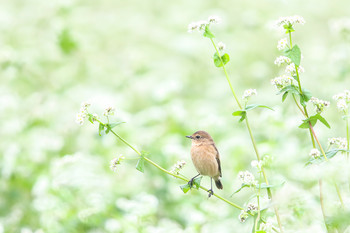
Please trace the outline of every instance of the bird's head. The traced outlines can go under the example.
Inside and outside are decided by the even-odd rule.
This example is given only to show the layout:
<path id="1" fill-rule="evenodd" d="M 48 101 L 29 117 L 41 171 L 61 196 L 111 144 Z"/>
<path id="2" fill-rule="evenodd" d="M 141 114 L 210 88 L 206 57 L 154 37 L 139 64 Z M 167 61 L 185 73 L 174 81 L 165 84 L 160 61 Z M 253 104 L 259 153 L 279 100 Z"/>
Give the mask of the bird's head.
<path id="1" fill-rule="evenodd" d="M 185 136 L 188 138 L 192 139 L 192 142 L 196 142 L 200 143 L 205 142 L 213 142 L 213 140 L 211 136 L 205 131 L 198 131 L 189 136 Z"/>

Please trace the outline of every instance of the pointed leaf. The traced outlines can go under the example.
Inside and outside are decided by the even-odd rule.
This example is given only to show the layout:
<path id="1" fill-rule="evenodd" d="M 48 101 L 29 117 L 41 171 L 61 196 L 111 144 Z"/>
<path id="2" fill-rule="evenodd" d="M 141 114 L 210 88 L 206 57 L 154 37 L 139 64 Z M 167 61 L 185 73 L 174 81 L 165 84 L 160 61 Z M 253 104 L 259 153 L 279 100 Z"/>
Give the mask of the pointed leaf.
<path id="1" fill-rule="evenodd" d="M 214 38 L 215 37 L 213 33 L 209 30 L 209 26 L 208 24 L 205 28 L 205 30 L 203 34 L 204 37 L 210 38 Z"/>
<path id="2" fill-rule="evenodd" d="M 193 180 L 194 187 L 197 189 L 199 189 L 202 177 L 202 176 L 198 177 Z"/>
<path id="3" fill-rule="evenodd" d="M 261 185 L 260 189 L 274 188 L 278 188 L 284 185 L 285 181 L 281 182 L 283 183 L 278 184 L 274 184 L 266 185 L 266 183 L 261 183 Z M 259 184 L 255 187 L 258 189 L 259 189 Z"/>
<path id="4" fill-rule="evenodd" d="M 221 59 L 224 65 L 227 64 L 230 60 L 230 58 L 228 54 L 226 52 L 222 57 L 221 55 Z"/>
<path id="5" fill-rule="evenodd" d="M 105 126 L 101 123 L 99 125 L 99 136 L 101 136 L 101 132 L 103 132 Z"/>
<path id="6" fill-rule="evenodd" d="M 289 85 L 280 90 L 277 94 L 280 94 L 286 92 L 286 91 L 292 94 L 296 94 L 299 95 L 300 93 L 298 89 L 299 88 L 294 85 Z"/>
<path id="7" fill-rule="evenodd" d="M 338 152 L 350 152 L 350 150 L 340 149 L 332 149 L 326 152 L 325 153 L 326 157 L 329 159 L 330 159 L 335 156 Z M 304 165 L 307 166 L 311 164 L 318 164 L 324 161 L 325 160 L 323 156 L 321 155 L 320 157 L 316 158 L 310 158 L 308 162 Z"/>
<path id="8" fill-rule="evenodd" d="M 331 128 L 329 124 L 326 120 L 326 119 L 321 116 L 320 114 L 316 114 L 315 117 L 322 123 L 323 123 L 326 127 Z"/>
<path id="9" fill-rule="evenodd" d="M 246 116 L 246 111 L 244 111 L 241 118 L 240 117 L 239 122 L 243 122 L 241 121 L 245 120 Z"/>
<path id="10" fill-rule="evenodd" d="M 213 60 L 216 67 L 222 67 L 223 65 L 223 64 L 220 57 L 216 51 L 213 56 Z"/>
<path id="11" fill-rule="evenodd" d="M 185 193 L 187 193 L 190 189 L 191 188 L 189 184 L 188 183 L 180 186 L 181 190 Z"/>
<path id="12" fill-rule="evenodd" d="M 287 97 L 288 93 L 287 91 L 283 94 L 282 98 L 282 102 L 284 102 Z"/>
<path id="13" fill-rule="evenodd" d="M 275 111 L 273 109 L 265 105 L 257 104 L 253 104 L 251 105 L 247 105 L 245 108 L 246 111 L 248 111 L 258 107 L 270 109 L 270 110 Z"/>
<path id="14" fill-rule="evenodd" d="M 245 111 L 243 110 L 238 110 L 240 111 L 236 111 L 231 114 L 234 116 L 242 116 L 243 115 Z"/>
<path id="15" fill-rule="evenodd" d="M 127 122 L 114 122 L 116 123 L 111 123 L 107 125 L 110 129 L 112 129 L 118 125 L 125 123 Z"/>
<path id="16" fill-rule="evenodd" d="M 141 172 L 143 173 L 144 171 L 144 159 L 142 156 L 138 161 L 136 165 L 136 169 Z"/>
<path id="17" fill-rule="evenodd" d="M 231 196 L 237 193 L 242 190 L 242 189 L 246 187 L 251 187 L 248 185 L 243 183 L 240 188 L 236 190 L 232 195 L 231 193 Z"/>
<path id="18" fill-rule="evenodd" d="M 299 47 L 296 45 L 295 45 L 292 47 L 293 48 L 286 51 L 286 56 L 290 58 L 293 63 L 298 66 L 300 65 L 301 56 L 301 52 Z"/>

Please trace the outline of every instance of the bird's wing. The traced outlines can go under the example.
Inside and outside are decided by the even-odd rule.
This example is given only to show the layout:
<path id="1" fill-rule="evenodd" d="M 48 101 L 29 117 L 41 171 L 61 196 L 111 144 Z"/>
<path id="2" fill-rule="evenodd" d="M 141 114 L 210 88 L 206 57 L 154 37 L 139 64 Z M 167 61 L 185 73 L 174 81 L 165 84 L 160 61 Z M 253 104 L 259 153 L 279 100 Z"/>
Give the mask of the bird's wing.
<path id="1" fill-rule="evenodd" d="M 222 177 L 221 164 L 220 160 L 219 153 L 214 143 L 213 145 L 216 151 L 216 160 L 218 164 L 219 174 L 220 172 L 220 177 Z"/>

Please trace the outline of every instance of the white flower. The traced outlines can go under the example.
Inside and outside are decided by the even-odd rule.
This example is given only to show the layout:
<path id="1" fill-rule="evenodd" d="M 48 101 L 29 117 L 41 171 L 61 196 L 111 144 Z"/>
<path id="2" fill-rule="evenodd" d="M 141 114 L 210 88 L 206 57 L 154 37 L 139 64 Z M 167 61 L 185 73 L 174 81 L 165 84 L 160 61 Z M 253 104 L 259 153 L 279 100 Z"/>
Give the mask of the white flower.
<path id="1" fill-rule="evenodd" d="M 126 158 L 122 155 L 119 155 L 119 156 L 115 158 L 110 161 L 110 169 L 114 172 L 118 171 L 117 170 L 117 165 L 121 163 L 120 162 L 124 159 Z"/>
<path id="2" fill-rule="evenodd" d="M 204 20 L 201 20 L 197 22 L 199 31 L 204 31 L 206 27 L 209 23 L 208 22 Z"/>
<path id="3" fill-rule="evenodd" d="M 329 137 L 328 142 L 330 146 L 334 145 L 338 147 L 338 149 L 346 149 L 347 147 L 347 140 L 348 139 L 339 137 L 337 138 L 330 138 Z"/>
<path id="4" fill-rule="evenodd" d="M 243 95 L 242 98 L 242 99 L 247 100 L 252 96 L 255 95 L 257 95 L 257 93 L 256 89 L 248 89 L 246 90 L 245 90 Z"/>
<path id="5" fill-rule="evenodd" d="M 244 171 L 243 173 L 242 171 L 238 173 L 238 177 L 241 181 L 243 185 L 244 184 L 246 185 L 255 187 L 257 185 L 257 181 L 255 179 L 254 175 L 248 171 Z"/>
<path id="6" fill-rule="evenodd" d="M 314 105 L 316 109 L 314 110 L 318 113 L 322 113 L 323 112 L 325 107 L 329 107 L 330 106 L 330 102 L 318 99 L 319 98 L 312 97 L 310 100 L 313 105 Z"/>
<path id="7" fill-rule="evenodd" d="M 260 169 L 262 164 L 260 164 L 262 163 L 256 160 L 253 160 L 251 163 L 251 165 L 252 167 Z"/>
<path id="8" fill-rule="evenodd" d="M 77 113 L 76 116 L 76 120 L 75 120 L 77 124 L 82 125 L 83 125 L 85 117 L 85 116 L 80 113 Z"/>
<path id="9" fill-rule="evenodd" d="M 106 108 L 105 109 L 105 110 L 103 114 L 103 115 L 107 117 L 107 116 L 114 115 L 114 113 L 115 109 L 112 107 L 108 107 Z"/>
<path id="10" fill-rule="evenodd" d="M 350 102 L 350 92 L 349 90 L 345 90 L 343 93 L 339 93 L 339 94 L 333 96 L 333 99 L 337 101 L 337 106 L 338 110 L 342 112 L 347 113 Z"/>
<path id="11" fill-rule="evenodd" d="M 271 84 L 273 85 L 278 89 L 282 89 L 287 86 L 292 85 L 294 80 L 293 78 L 287 75 L 284 75 L 277 77 L 271 80 Z"/>
<path id="12" fill-rule="evenodd" d="M 320 157 L 320 151 L 318 149 L 315 148 L 311 149 L 311 150 L 309 154 L 311 157 L 316 158 Z"/>
<path id="13" fill-rule="evenodd" d="M 193 22 L 189 24 L 188 27 L 188 32 L 191 33 L 196 30 L 198 29 L 198 23 L 197 22 Z"/>
<path id="14" fill-rule="evenodd" d="M 274 62 L 275 65 L 279 66 L 284 64 L 288 64 L 291 63 L 291 59 L 285 56 L 280 56 L 276 58 Z"/>
<path id="15" fill-rule="evenodd" d="M 208 21 L 209 23 L 213 23 L 217 24 L 221 22 L 221 18 L 220 18 L 217 16 L 213 15 L 208 17 Z"/>
<path id="16" fill-rule="evenodd" d="M 79 111 L 76 115 L 76 120 L 75 120 L 79 125 L 83 125 L 84 121 L 88 114 L 88 108 L 91 104 L 87 102 L 83 102 L 81 105 L 81 107 Z"/>
<path id="17" fill-rule="evenodd" d="M 259 230 L 261 231 L 265 231 L 267 233 L 272 233 L 273 223 L 272 224 L 272 219 L 270 218 L 268 218 L 266 222 L 267 223 L 261 223 L 260 226 Z"/>
<path id="18" fill-rule="evenodd" d="M 278 26 L 282 26 L 283 27 L 285 25 L 289 26 L 290 25 L 299 24 L 304 25 L 305 23 L 305 21 L 303 17 L 296 15 L 295 16 L 281 17 L 276 21 L 276 25 Z"/>
<path id="19" fill-rule="evenodd" d="M 247 206 L 246 211 L 252 213 L 253 214 L 258 211 L 258 206 L 257 205 L 253 203 L 249 203 Z"/>
<path id="20" fill-rule="evenodd" d="M 286 48 L 288 43 L 287 38 L 282 38 L 284 39 L 279 40 L 277 46 L 278 50 L 282 50 Z"/>
<path id="21" fill-rule="evenodd" d="M 241 223 L 245 222 L 249 215 L 248 214 L 245 210 L 241 210 L 241 212 L 238 218 L 239 218 L 239 220 Z"/>
<path id="22" fill-rule="evenodd" d="M 218 45 L 218 49 L 221 51 L 225 50 L 226 46 L 223 42 L 219 42 Z"/>
<path id="23" fill-rule="evenodd" d="M 291 75 L 291 76 L 295 76 L 296 74 L 296 67 L 294 63 L 289 64 L 285 69 L 285 72 Z M 300 67 L 299 65 L 298 70 L 299 75 L 300 73 L 304 73 L 304 69 L 301 65 Z"/>
<path id="24" fill-rule="evenodd" d="M 175 164 L 173 166 L 171 170 L 169 171 L 172 173 L 178 175 L 180 170 L 186 165 L 186 162 L 184 160 L 180 160 L 182 161 L 179 161 Z"/>

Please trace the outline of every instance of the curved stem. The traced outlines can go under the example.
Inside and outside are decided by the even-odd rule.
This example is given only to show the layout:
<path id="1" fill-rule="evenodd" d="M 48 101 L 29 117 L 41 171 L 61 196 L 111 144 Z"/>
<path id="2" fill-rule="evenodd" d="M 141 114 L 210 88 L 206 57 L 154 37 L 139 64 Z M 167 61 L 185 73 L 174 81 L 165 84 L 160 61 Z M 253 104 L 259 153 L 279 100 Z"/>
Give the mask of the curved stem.
<path id="1" fill-rule="evenodd" d="M 334 180 L 333 182 L 336 189 L 337 194 L 340 200 L 341 205 L 343 209 L 345 208 L 344 205 L 342 197 L 338 186 L 336 182 Z"/>
<path id="2" fill-rule="evenodd" d="M 319 179 L 319 183 L 320 197 L 320 201 L 322 213 L 324 221 L 327 231 L 328 232 L 329 230 L 326 219 L 326 217 L 324 205 L 323 195 L 322 186 L 322 181 L 323 180 Z"/>

